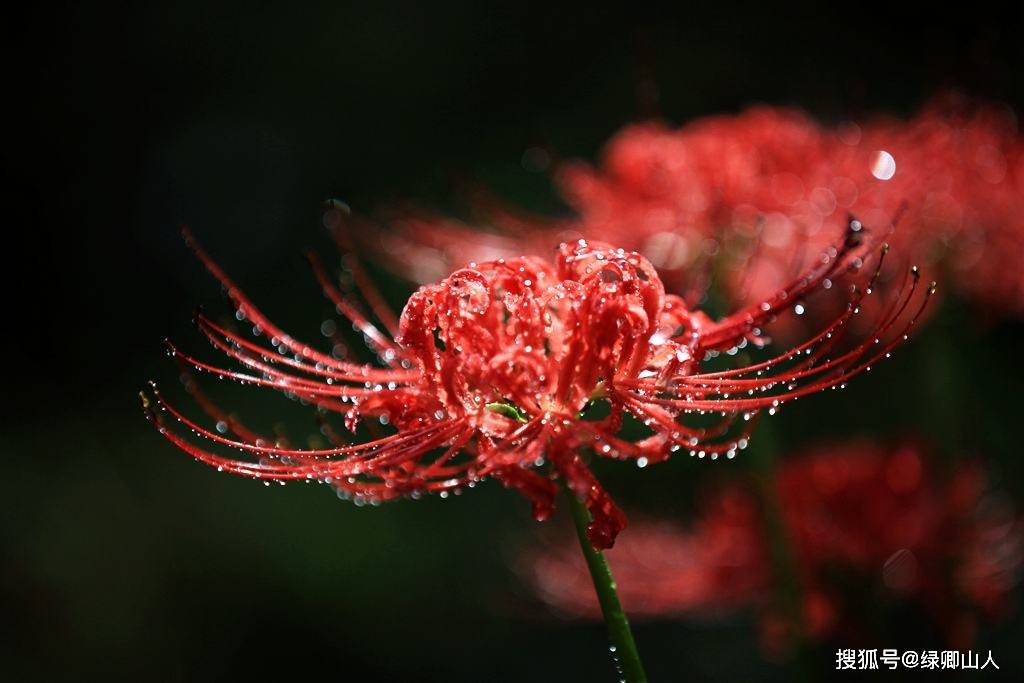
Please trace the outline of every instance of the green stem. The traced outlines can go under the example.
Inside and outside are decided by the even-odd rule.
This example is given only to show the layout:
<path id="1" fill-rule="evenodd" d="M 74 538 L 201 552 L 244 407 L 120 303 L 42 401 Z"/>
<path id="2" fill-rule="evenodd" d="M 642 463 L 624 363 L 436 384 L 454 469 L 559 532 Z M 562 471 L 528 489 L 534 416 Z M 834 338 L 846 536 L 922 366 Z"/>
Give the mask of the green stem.
<path id="1" fill-rule="evenodd" d="M 627 618 L 623 610 L 617 594 L 616 585 L 609 566 L 603 554 L 592 546 L 585 531 L 591 520 L 591 515 L 584 505 L 572 492 L 567 490 L 566 495 L 575 525 L 580 545 L 591 575 L 601 608 L 611 644 L 610 648 L 620 670 L 623 683 L 646 683 L 647 679 L 633 637 Z"/>

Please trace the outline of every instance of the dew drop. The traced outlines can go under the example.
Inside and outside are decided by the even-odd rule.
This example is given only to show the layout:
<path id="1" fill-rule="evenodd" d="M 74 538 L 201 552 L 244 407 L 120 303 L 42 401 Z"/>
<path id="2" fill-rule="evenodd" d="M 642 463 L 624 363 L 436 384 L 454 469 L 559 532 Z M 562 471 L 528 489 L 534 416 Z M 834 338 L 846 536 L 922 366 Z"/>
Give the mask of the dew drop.
<path id="1" fill-rule="evenodd" d="M 871 170 L 872 175 L 877 179 L 882 180 L 889 180 L 894 176 L 896 169 L 896 165 L 894 157 L 887 151 L 882 150 L 875 153 L 872 163 Z"/>

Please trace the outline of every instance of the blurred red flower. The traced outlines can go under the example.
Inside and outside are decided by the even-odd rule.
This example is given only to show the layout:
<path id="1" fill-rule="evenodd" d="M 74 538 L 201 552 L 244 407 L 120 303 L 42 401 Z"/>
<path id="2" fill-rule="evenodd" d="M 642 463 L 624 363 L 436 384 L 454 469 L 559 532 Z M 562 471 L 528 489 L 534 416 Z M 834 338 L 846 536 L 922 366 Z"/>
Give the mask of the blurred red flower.
<path id="1" fill-rule="evenodd" d="M 884 226 L 899 216 L 899 228 L 890 238 L 902 259 L 950 270 L 952 287 L 981 306 L 1006 315 L 1024 314 L 1024 146 L 1011 111 L 946 93 L 906 121 L 881 117 L 826 128 L 797 110 L 757 106 L 740 114 L 700 118 L 678 129 L 656 121 L 627 126 L 608 142 L 599 167 L 574 160 L 556 165 L 555 182 L 574 215 L 561 221 L 524 214 L 478 192 L 473 196 L 483 232 L 454 221 L 408 211 L 391 219 L 384 230 L 361 231 L 383 260 L 417 281 L 479 258 L 546 252 L 560 241 L 580 237 L 603 240 L 645 253 L 670 287 L 693 305 L 701 301 L 712 277 L 732 307 L 761 300 L 811 264 L 824 247 L 835 241 L 852 213 L 867 225 Z"/>
<path id="2" fill-rule="evenodd" d="M 213 346 L 245 370 L 224 369 L 169 347 L 183 365 L 224 378 L 280 391 L 316 406 L 322 414 L 341 413 L 352 442 L 324 422 L 322 432 L 336 443 L 330 448 L 298 449 L 255 433 L 219 408 L 190 380 L 189 385 L 199 404 L 217 423 L 217 429 L 206 429 L 167 403 L 154 388 L 155 403 L 143 396 L 144 409 L 166 438 L 198 459 L 221 470 L 270 481 L 317 480 L 332 485 L 341 495 L 372 502 L 438 491 L 443 497 L 490 476 L 530 497 L 539 520 L 550 515 L 557 481 L 562 479 L 587 505 L 593 517 L 589 538 L 597 548 L 609 548 L 625 523 L 624 515 L 597 482 L 582 458 L 590 454 L 632 460 L 642 467 L 683 448 L 700 457 L 732 456 L 743 447 L 757 411 L 841 384 L 905 340 L 933 288 L 909 306 L 919 288 L 916 274 L 878 317 L 868 339 L 847 344 L 842 338 L 872 285 L 852 288 L 845 311 L 801 344 L 772 359 L 730 370 L 703 371 L 704 360 L 762 341 L 761 327 L 830 280 L 860 266 L 879 242 L 855 221 L 842 244 L 823 252 L 815 266 L 762 302 L 714 322 L 669 293 L 649 261 L 639 254 L 581 240 L 560 246 L 554 266 L 539 258 L 523 257 L 473 264 L 415 292 L 396 321 L 355 262 L 349 261 L 370 313 L 354 297 L 342 294 L 316 258 L 312 263 L 325 293 L 378 355 L 378 365 L 345 361 L 292 338 L 262 313 L 194 241 L 193 248 L 233 301 L 237 320 L 252 323 L 254 334 L 270 337 L 270 348 L 200 314 L 195 322 Z M 164 423 L 167 413 L 203 440 L 242 452 L 242 459 L 203 448 Z M 622 432 L 630 421 L 639 438 L 627 439 Z"/>
<path id="3" fill-rule="evenodd" d="M 972 639 L 974 613 L 993 616 L 1003 612 L 1018 576 L 1024 554 L 1024 526 L 1009 502 L 987 486 L 983 470 L 975 464 L 962 467 L 947 479 L 929 467 L 922 448 L 910 444 L 890 449 L 863 441 L 817 448 L 782 464 L 772 482 L 779 502 L 785 531 L 794 553 L 803 594 L 804 623 L 813 638 L 856 633 L 861 605 L 879 595 L 915 600 L 935 618 L 951 641 L 962 645 Z M 665 522 L 639 521 L 607 557 L 619 581 L 622 604 L 636 618 L 659 618 L 753 607 L 760 609 L 762 635 L 770 648 L 793 627 L 778 606 L 770 601 L 778 580 L 773 574 L 761 506 L 752 485 L 732 485 L 706 493 L 700 514 L 688 528 Z M 529 553 L 522 571 L 541 599 L 561 613 L 595 618 L 599 613 L 582 561 L 560 544 L 553 544 Z"/>

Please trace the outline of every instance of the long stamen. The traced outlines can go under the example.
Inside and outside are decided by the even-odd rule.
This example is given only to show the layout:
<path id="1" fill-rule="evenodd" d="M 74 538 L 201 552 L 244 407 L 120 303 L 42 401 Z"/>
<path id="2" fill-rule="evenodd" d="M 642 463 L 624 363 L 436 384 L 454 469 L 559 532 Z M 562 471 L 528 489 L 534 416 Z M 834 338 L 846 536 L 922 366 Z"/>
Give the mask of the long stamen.
<path id="1" fill-rule="evenodd" d="M 327 379 L 353 383 L 375 382 L 380 383 L 413 383 L 421 377 L 417 370 L 395 370 L 379 368 L 369 365 L 342 363 L 343 368 L 339 369 L 327 367 L 320 363 L 311 365 L 297 358 L 291 357 L 259 345 L 213 322 L 203 314 L 196 314 L 195 319 L 197 327 L 213 343 L 218 339 L 228 343 L 237 350 L 243 349 L 250 353 L 250 357 L 258 357 L 267 363 L 284 365 L 314 376 Z"/>
<path id="2" fill-rule="evenodd" d="M 287 348 L 301 357 L 308 358 L 333 368 L 343 371 L 351 366 L 322 353 L 311 346 L 297 341 L 267 318 L 246 296 L 195 240 L 189 229 L 183 229 L 182 233 L 187 243 L 206 268 L 221 284 L 225 289 L 228 297 L 235 304 L 239 315 L 251 321 L 266 333 L 276 338 Z"/>
<path id="3" fill-rule="evenodd" d="M 392 366 L 401 358 L 405 356 L 404 352 L 389 339 L 360 312 L 352 303 L 347 300 L 331 281 L 318 255 L 313 252 L 307 252 L 306 256 L 324 293 L 335 306 L 337 312 L 352 321 L 365 336 L 370 344 L 382 351 L 381 355 L 385 363 Z"/>

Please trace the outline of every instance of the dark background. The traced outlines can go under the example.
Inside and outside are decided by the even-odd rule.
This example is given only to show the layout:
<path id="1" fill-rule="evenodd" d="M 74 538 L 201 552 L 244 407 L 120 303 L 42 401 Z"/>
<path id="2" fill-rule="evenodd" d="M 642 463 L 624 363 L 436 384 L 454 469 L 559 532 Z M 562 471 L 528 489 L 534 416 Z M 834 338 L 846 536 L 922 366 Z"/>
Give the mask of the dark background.
<path id="1" fill-rule="evenodd" d="M 559 155 L 593 157 L 616 128 L 655 112 L 676 123 L 761 102 L 801 105 L 825 121 L 879 111 L 908 114 L 937 90 L 951 86 L 1021 108 L 1021 13 L 969 5 L 920 11 L 842 3 L 803 12 L 757 2 L 712 12 L 680 3 L 665 13 L 470 3 L 303 4 L 176 2 L 172 7 L 54 5 L 9 17 L 7 46 L 6 206 L 5 293 L 3 451 L 0 674 L 9 680 L 85 679 L 104 674 L 147 680 L 216 680 L 298 674 L 322 679 L 473 680 L 613 680 L 600 625 L 559 622 L 532 603 L 506 565 L 536 527 L 519 497 L 490 484 L 459 498 L 359 509 L 314 486 L 272 487 L 216 475 L 175 451 L 146 426 L 135 394 L 151 376 L 172 387 L 176 372 L 160 349 L 164 336 L 203 349 L 188 322 L 198 303 L 223 311 L 217 288 L 196 266 L 177 234 L 186 224 L 281 325 L 311 339 L 329 310 L 298 254 L 307 245 L 332 253 L 319 225 L 319 201 L 338 196 L 364 214 L 401 199 L 453 211 L 453 178 L 470 177 L 533 209 L 560 210 L 545 176 L 523 169 L 520 156 L 530 144 L 549 144 Z M 1020 323 L 985 321 L 957 301 L 949 301 L 917 344 L 843 394 L 807 402 L 781 415 L 776 430 L 786 449 L 829 436 L 913 434 L 944 441 L 943 457 L 979 454 L 1018 501 L 1023 490 L 1018 454 Z M 790 669 L 760 659 L 751 617 L 729 621 L 642 624 L 637 631 L 652 679 L 789 679 Z M 653 478 L 614 464 L 599 473 L 628 509 L 685 514 L 692 485 L 709 474 L 707 464 L 679 458 Z M 879 635 L 878 647 L 942 648 L 933 629 L 914 615 L 897 615 Z M 1004 670 L 1024 668 L 1017 644 L 1024 631 L 1020 616 L 982 630 L 979 647 L 993 649 Z M 238 399 L 251 415 L 301 436 L 315 426 L 288 401 Z M 826 673 L 834 654 L 823 647 L 816 657 Z M 408 285 L 387 280 L 397 303 Z"/>

